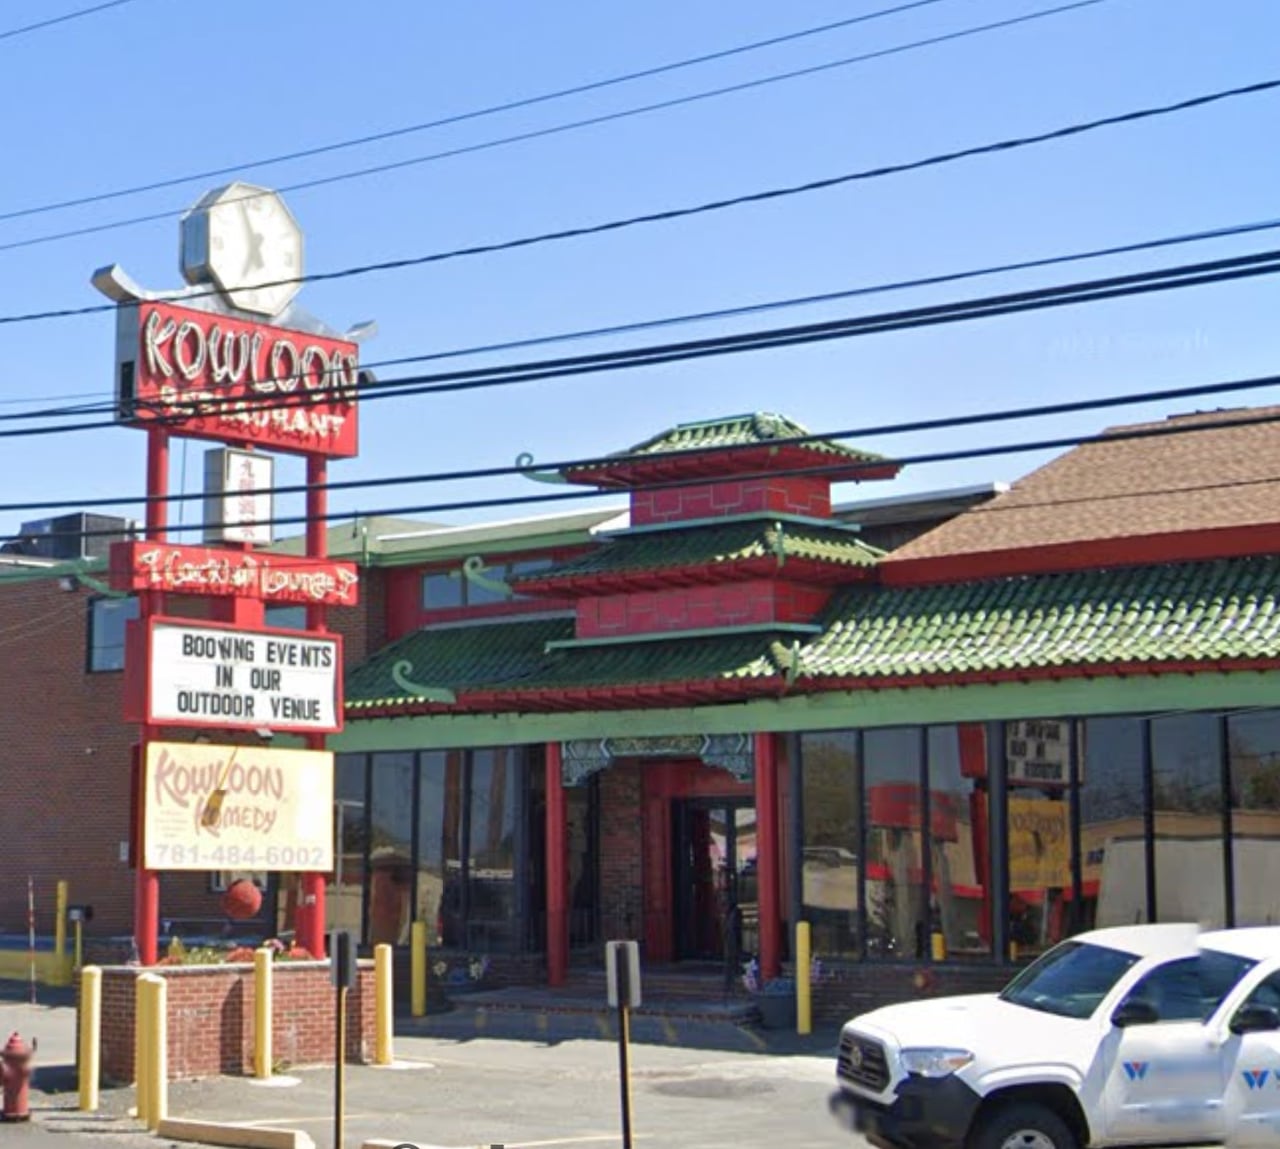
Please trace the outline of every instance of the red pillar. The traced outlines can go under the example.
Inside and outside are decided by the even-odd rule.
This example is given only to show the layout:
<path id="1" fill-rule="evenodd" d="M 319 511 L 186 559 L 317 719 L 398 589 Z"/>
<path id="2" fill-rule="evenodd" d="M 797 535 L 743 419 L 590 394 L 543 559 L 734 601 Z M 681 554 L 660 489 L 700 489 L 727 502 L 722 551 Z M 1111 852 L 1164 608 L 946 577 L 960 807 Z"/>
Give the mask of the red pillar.
<path id="1" fill-rule="evenodd" d="M 781 965 L 780 870 L 778 820 L 779 821 L 776 746 L 774 734 L 758 733 L 754 736 L 759 932 L 759 966 L 762 979 L 778 977 Z"/>
<path id="2" fill-rule="evenodd" d="M 144 724 L 141 728 L 134 819 L 136 829 L 134 942 L 141 966 L 154 966 L 158 960 L 159 910 L 159 874 L 146 868 L 143 836 L 145 796 L 144 783 L 147 746 L 156 736 L 155 728 Z M 166 535 L 168 511 L 166 499 L 168 493 L 169 435 L 165 429 L 149 429 L 147 437 L 147 479 L 146 538 L 151 541 L 163 541 Z M 143 627 L 149 617 L 163 612 L 163 597 L 157 592 L 144 591 L 139 594 L 139 614 Z M 144 667 L 130 667 L 128 673 L 144 673 Z"/>
<path id="3" fill-rule="evenodd" d="M 315 957 L 325 957 L 325 892 L 326 874 L 308 873 L 301 876 L 299 902 L 296 914 L 295 931 L 297 944 Z M 324 559 L 327 555 L 327 461 L 323 456 L 308 455 L 306 467 L 307 556 L 313 559 Z M 307 631 L 324 633 L 327 628 L 327 610 L 323 604 L 309 604 L 307 608 Z M 310 749 L 325 749 L 325 735 L 307 735 L 307 743 Z"/>
<path id="4" fill-rule="evenodd" d="M 552 986 L 563 985 L 567 979 L 569 940 L 569 881 L 567 861 L 567 820 L 566 799 L 562 778 L 561 748 L 559 742 L 548 742 L 545 755 L 546 828 L 546 933 L 548 984 Z"/>

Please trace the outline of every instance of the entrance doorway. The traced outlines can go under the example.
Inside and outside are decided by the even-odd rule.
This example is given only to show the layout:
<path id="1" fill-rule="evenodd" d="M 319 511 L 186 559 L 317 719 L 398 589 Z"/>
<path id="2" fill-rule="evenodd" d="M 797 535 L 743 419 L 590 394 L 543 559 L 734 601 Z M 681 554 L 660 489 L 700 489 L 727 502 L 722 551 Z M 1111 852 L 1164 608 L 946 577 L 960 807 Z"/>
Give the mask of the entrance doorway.
<path id="1" fill-rule="evenodd" d="M 756 815 L 752 798 L 680 798 L 671 802 L 673 859 L 673 956 L 678 960 L 724 961 L 726 957 L 754 954 L 757 948 L 758 918 Z"/>

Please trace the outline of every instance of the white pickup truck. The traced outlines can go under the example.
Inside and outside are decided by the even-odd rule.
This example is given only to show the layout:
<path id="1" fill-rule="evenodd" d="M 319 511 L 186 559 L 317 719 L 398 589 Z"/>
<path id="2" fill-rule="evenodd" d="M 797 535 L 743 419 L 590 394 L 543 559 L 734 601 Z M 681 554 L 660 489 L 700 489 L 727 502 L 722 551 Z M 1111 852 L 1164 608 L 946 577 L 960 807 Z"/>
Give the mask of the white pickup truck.
<path id="1" fill-rule="evenodd" d="M 1202 932 L 1194 925 L 1153 924 L 1092 931 L 1060 943 L 1018 974 L 1001 993 L 937 998 L 890 1006 L 853 1018 L 842 1029 L 831 1110 L 841 1122 L 883 1149 L 1083 1149 L 1087 1146 L 1200 1145 L 1280 1148 L 1280 926 Z"/>

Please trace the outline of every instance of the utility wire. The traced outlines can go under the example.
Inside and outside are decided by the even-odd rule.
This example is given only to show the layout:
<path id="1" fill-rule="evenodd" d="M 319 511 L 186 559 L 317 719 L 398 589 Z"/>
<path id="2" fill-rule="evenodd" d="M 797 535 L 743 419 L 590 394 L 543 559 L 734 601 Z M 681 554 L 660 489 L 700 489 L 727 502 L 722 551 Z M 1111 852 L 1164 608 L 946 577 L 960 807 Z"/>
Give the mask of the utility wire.
<path id="1" fill-rule="evenodd" d="M 1261 232 L 1280 228 L 1280 218 L 1227 226 L 1084 251 L 834 291 L 567 332 L 379 360 L 362 363 L 364 370 L 468 357 L 490 353 L 604 337 L 805 306 L 1015 272 Z M 43 408 L 30 411 L 0 415 L 0 423 L 38 418 L 59 418 L 115 411 L 117 405 L 110 399 L 94 403 Z M 0 400 L 0 404 L 47 402 L 51 399 L 90 399 L 101 392 L 59 395 Z M 276 379 L 276 383 L 296 379 L 297 375 Z"/>
<path id="2" fill-rule="evenodd" d="M 885 313 L 673 343 L 495 367 L 414 376 L 338 389 L 344 395 L 359 395 L 362 404 L 374 399 L 471 390 L 639 367 L 644 367 L 734 353 L 808 344 L 825 341 L 1020 313 L 1028 311 L 1273 274 L 1280 271 L 1280 249 L 1242 256 L 1033 290 Z M 313 393 L 294 391 L 283 398 L 213 397 L 192 399 L 192 410 L 152 418 L 149 424 L 160 429 L 180 424 L 195 411 L 211 415 L 228 408 L 245 414 L 307 406 L 314 402 Z M 115 418 L 71 424 L 0 429 L 0 439 L 50 435 L 117 426 Z"/>
<path id="3" fill-rule="evenodd" d="M 57 202 L 36 205 L 0 213 L 0 222 L 114 200 L 200 181 L 351 149 L 542 104 L 689 68 L 820 35 L 916 9 L 934 5 L 949 0 L 913 0 L 906 3 L 752 42 L 561 89 L 490 105 L 435 119 L 257 159 L 103 192 L 97 192 Z"/>
<path id="4" fill-rule="evenodd" d="M 70 12 L 57 17 L 50 18 L 27 25 L 0 31 L 0 41 L 15 38 L 36 31 L 92 15 L 105 10 L 120 7 L 135 1 L 133 0 L 110 0 L 90 7 Z"/>
<path id="5" fill-rule="evenodd" d="M 341 280 L 375 273 L 405 269 L 612 232 L 711 213 L 750 204 L 767 202 L 849 184 L 939 166 L 978 156 L 1011 151 L 1091 132 L 1102 128 L 1143 121 L 1254 94 L 1270 91 L 1280 87 L 1280 79 L 1273 79 L 1209 93 L 1172 103 L 1077 123 L 1039 133 L 965 148 L 917 159 L 693 205 L 489 243 L 276 280 L 255 285 L 265 287 Z M 103 304 L 0 316 L 0 326 L 115 311 L 116 303 Z M 212 289 L 173 299 L 175 303 L 218 293 Z"/>
<path id="6" fill-rule="evenodd" d="M 543 138 L 648 114 L 811 75 L 1014 25 L 1099 3 L 1106 0 L 1076 0 L 1063 6 L 826 63 L 634 107 L 432 153 L 282 185 L 269 191 L 255 191 L 225 199 L 223 203 L 241 203 L 271 194 L 309 190 Z M 184 216 L 189 208 L 161 211 L 7 242 L 0 245 L 0 253 Z"/>
<path id="7" fill-rule="evenodd" d="M 1077 447 L 1082 445 L 1165 438 L 1280 423 L 1280 411 L 1272 409 L 1204 423 L 1142 426 L 1090 435 L 1067 436 L 870 459 L 864 462 L 853 460 L 790 468 L 765 469 L 740 476 L 745 479 L 835 475 L 842 481 L 857 481 L 857 472 L 876 473 L 890 467 L 922 466 Z M 595 499 L 618 494 L 614 489 L 543 493 L 525 496 L 503 496 L 391 507 L 361 512 L 361 517 L 392 517 Z M 351 519 L 351 511 L 332 511 L 318 516 L 298 515 L 259 520 L 259 526 L 280 526 Z M 627 490 L 647 492 L 687 488 L 691 481 L 687 478 L 637 483 Z M 99 529 L 48 532 L 40 537 L 119 537 L 120 530 Z M 167 536 L 224 525 L 220 523 L 167 524 Z M 788 438 L 755 445 L 763 449 L 797 441 Z M 655 456 L 640 456 L 651 463 Z M 739 451 L 753 449 L 740 446 Z"/>

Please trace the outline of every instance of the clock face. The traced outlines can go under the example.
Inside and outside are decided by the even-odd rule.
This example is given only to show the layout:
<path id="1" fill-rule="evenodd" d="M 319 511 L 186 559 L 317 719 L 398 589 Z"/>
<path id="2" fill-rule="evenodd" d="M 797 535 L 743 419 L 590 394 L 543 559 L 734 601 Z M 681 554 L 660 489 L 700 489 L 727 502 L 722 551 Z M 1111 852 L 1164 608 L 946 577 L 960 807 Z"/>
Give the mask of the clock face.
<path id="1" fill-rule="evenodd" d="M 300 288 L 298 282 L 280 283 L 303 275 L 303 244 L 301 231 L 279 195 L 266 189 L 238 182 L 206 195 L 183 221 L 183 273 L 190 283 L 212 280 L 234 308 L 273 317 L 283 311 Z"/>

